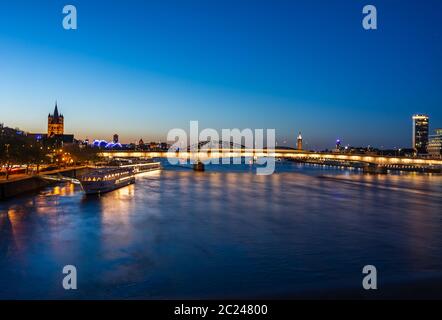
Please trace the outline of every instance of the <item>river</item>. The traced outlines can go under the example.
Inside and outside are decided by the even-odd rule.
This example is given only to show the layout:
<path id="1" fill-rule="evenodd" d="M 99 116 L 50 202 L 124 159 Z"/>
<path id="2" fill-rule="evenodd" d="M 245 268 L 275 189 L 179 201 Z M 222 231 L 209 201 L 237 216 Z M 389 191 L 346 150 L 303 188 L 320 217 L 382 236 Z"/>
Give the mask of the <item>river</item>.
<path id="1" fill-rule="evenodd" d="M 374 265 L 378 272 L 380 290 L 387 285 L 431 281 L 442 278 L 442 175 L 413 174 L 366 175 L 354 170 L 278 162 L 275 175 L 258 177 L 251 165 L 223 166 L 208 166 L 206 172 L 194 172 L 186 168 L 172 167 L 139 176 L 135 184 L 98 197 L 86 197 L 78 185 L 65 183 L 43 189 L 39 192 L 0 202 L 0 299 L 51 299 L 92 298 L 96 299 L 253 298 L 301 297 L 325 290 L 357 290 L 361 289 L 363 265 Z M 78 290 L 63 290 L 64 265 L 73 265 L 77 268 Z"/>

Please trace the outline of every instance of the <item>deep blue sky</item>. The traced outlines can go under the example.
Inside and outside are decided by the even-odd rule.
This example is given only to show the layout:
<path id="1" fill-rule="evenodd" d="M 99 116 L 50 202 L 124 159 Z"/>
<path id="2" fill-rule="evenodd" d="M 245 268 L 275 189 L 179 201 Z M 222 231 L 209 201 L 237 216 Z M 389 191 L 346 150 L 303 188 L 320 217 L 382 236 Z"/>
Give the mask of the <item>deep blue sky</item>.
<path id="1" fill-rule="evenodd" d="M 188 128 L 189 120 L 200 120 L 200 127 L 227 128 L 276 128 L 279 144 L 293 144 L 295 135 L 301 130 L 309 148 L 330 148 L 337 137 L 341 138 L 345 144 L 393 147 L 411 145 L 411 114 L 416 113 L 429 113 L 432 128 L 442 127 L 442 0 L 409 1 L 399 0 L 370 1 L 330 0 L 208 0 L 42 1 L 16 1 L 0 1 L 0 122 L 29 131 L 46 132 L 46 115 L 52 110 L 56 98 L 66 118 L 66 131 L 80 138 L 111 138 L 113 133 L 119 133 L 124 142 L 139 140 L 164 140 L 169 128 Z M 378 31 L 366 31 L 361 27 L 362 7 L 367 4 L 375 4 L 378 10 Z M 67 31 L 62 28 L 62 9 L 65 4 L 75 4 L 78 10 L 78 31 Z"/>

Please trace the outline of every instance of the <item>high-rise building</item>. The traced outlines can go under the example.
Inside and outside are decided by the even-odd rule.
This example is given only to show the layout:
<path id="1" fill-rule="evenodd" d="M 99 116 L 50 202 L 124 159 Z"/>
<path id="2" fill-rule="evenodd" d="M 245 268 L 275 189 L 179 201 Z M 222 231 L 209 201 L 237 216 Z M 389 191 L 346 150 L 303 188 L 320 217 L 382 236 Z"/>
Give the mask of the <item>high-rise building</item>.
<path id="1" fill-rule="evenodd" d="M 303 147 L 303 143 L 301 142 L 303 142 L 301 132 L 299 132 L 299 134 L 297 138 L 297 150 L 302 150 Z"/>
<path id="2" fill-rule="evenodd" d="M 442 129 L 436 129 L 434 135 L 430 135 L 429 137 L 429 141 L 427 149 L 428 153 L 433 156 L 441 156 L 442 154 Z"/>
<path id="3" fill-rule="evenodd" d="M 56 102 L 54 112 L 51 116 L 51 114 L 48 115 L 48 134 L 47 132 L 48 137 L 51 137 L 57 135 L 63 135 L 64 133 L 64 118 L 62 114 L 59 114 L 58 109 L 57 103 Z"/>
<path id="4" fill-rule="evenodd" d="M 113 143 L 115 144 L 119 142 L 119 135 L 118 134 L 114 134 L 113 137 Z"/>
<path id="5" fill-rule="evenodd" d="M 428 138 L 429 130 L 429 118 L 427 115 L 417 114 L 412 116 L 413 122 L 413 129 L 412 142 L 412 146 L 418 154 L 423 154 L 427 153 Z"/>

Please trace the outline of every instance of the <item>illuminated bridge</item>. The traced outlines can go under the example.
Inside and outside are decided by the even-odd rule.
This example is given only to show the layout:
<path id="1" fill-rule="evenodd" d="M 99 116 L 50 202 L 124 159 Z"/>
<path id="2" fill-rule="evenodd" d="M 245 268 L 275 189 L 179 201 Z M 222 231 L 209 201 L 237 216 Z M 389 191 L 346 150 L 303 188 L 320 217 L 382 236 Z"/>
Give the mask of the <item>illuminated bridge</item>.
<path id="1" fill-rule="evenodd" d="M 301 151 L 288 149 L 268 149 L 223 148 L 217 149 L 171 152 L 139 151 L 103 151 L 100 155 L 106 157 L 135 157 L 166 158 L 171 157 L 183 159 L 204 161 L 208 159 L 248 157 L 256 159 L 262 157 L 272 157 L 286 159 L 308 163 L 315 163 L 341 166 L 362 167 L 372 167 L 390 169 L 405 170 L 426 169 L 436 172 L 441 172 L 442 166 L 442 159 L 400 157 L 396 157 L 373 155 L 362 155 L 331 153 L 325 153 Z"/>

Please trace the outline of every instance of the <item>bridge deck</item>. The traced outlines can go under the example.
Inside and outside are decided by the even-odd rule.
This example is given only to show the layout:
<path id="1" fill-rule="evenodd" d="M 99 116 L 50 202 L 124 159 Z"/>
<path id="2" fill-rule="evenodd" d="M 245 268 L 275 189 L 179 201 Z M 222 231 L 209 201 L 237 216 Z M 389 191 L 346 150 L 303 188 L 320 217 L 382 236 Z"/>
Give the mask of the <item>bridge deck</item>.
<path id="1" fill-rule="evenodd" d="M 252 149 L 233 150 L 211 149 L 210 151 L 188 152 L 189 151 L 171 152 L 137 151 L 107 151 L 101 152 L 101 155 L 107 157 L 141 157 L 164 158 L 172 157 L 184 159 L 198 159 L 223 158 L 246 157 L 260 157 L 273 156 L 277 158 L 307 159 L 326 160 L 334 160 L 370 163 L 380 165 L 402 165 L 425 166 L 442 166 L 442 159 L 428 158 L 393 157 L 374 155 L 359 155 L 328 153 L 320 153 L 291 150 L 278 150 Z"/>

